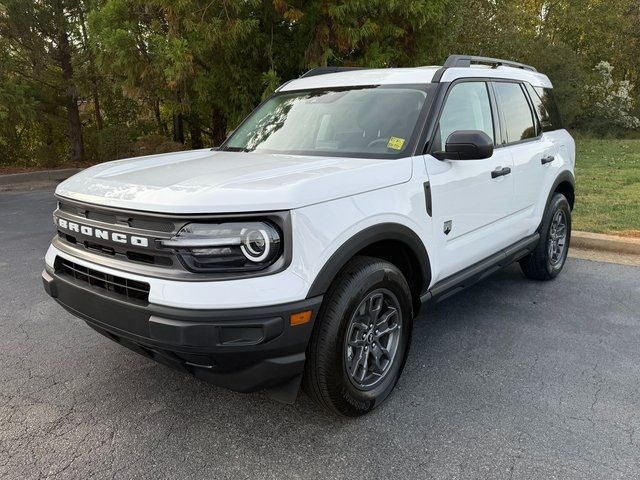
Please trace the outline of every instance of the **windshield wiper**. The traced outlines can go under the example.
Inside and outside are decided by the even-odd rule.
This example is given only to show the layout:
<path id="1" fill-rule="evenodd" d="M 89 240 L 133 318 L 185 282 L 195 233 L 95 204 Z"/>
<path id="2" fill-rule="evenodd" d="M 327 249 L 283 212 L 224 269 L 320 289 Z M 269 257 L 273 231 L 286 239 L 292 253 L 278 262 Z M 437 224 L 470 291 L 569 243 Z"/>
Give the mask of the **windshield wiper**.
<path id="1" fill-rule="evenodd" d="M 220 149 L 224 151 L 237 152 L 247 152 L 248 150 L 242 147 L 225 147 L 224 149 Z"/>

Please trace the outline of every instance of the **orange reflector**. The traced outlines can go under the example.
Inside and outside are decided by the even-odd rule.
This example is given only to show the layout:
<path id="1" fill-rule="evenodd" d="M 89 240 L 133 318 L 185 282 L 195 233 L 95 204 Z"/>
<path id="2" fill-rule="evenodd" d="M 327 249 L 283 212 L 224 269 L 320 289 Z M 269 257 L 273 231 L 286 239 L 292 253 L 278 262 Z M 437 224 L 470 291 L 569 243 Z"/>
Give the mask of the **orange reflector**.
<path id="1" fill-rule="evenodd" d="M 312 314 L 312 310 L 302 311 L 304 312 L 295 313 L 290 315 L 290 325 L 295 326 L 304 324 L 308 323 L 311 319 Z"/>

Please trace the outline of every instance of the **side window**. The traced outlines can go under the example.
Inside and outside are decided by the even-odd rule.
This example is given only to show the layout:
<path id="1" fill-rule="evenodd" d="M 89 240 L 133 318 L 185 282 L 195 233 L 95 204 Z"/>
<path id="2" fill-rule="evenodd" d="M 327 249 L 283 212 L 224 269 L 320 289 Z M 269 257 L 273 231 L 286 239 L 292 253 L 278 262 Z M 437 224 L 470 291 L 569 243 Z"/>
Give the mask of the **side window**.
<path id="1" fill-rule="evenodd" d="M 531 109 L 521 85 L 519 83 L 495 82 L 496 97 L 502 114 L 507 143 L 512 143 L 535 137 L 536 133 Z"/>
<path id="2" fill-rule="evenodd" d="M 554 98 L 552 89 L 539 87 L 530 87 L 535 93 L 531 95 L 534 102 L 539 101 L 541 107 L 544 111 L 544 113 L 538 115 L 544 131 L 551 131 L 561 129 L 563 128 L 558 108 Z"/>
<path id="3" fill-rule="evenodd" d="M 448 95 L 439 121 L 439 132 L 434 140 L 440 144 L 434 146 L 436 150 L 442 150 L 449 135 L 457 130 L 480 130 L 484 132 L 495 141 L 492 113 L 486 82 L 463 82 L 453 86 Z"/>

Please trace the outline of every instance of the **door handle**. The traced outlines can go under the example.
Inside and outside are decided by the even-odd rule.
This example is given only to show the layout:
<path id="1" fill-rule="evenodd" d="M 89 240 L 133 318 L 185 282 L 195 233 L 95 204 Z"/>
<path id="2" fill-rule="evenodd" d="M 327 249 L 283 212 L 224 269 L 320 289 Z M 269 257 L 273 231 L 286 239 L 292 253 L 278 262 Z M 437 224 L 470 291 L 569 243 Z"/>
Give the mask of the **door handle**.
<path id="1" fill-rule="evenodd" d="M 491 177 L 494 178 L 507 175 L 511 173 L 511 169 L 510 167 L 506 167 L 502 168 L 500 167 L 495 170 L 491 172 Z"/>
<path id="2" fill-rule="evenodd" d="M 548 155 L 542 158 L 541 159 L 541 164 L 543 165 L 553 162 L 555 158 L 553 155 Z"/>

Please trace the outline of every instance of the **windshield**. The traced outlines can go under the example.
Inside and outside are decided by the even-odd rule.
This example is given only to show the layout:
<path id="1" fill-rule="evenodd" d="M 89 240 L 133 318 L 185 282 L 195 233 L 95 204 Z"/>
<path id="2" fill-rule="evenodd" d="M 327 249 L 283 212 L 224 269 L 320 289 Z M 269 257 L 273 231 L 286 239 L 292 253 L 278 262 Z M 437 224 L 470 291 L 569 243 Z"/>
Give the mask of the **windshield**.
<path id="1" fill-rule="evenodd" d="M 360 87 L 351 89 L 300 91 L 276 94 L 255 110 L 252 114 L 233 134 L 223 146 L 222 150 L 309 155 L 370 157 L 379 158 L 396 158 L 407 152 L 415 134 L 419 116 L 427 99 L 427 86 L 396 86 Z"/>

